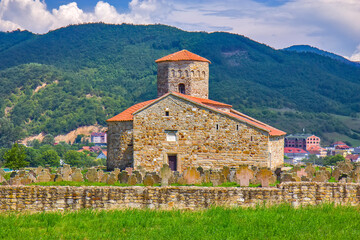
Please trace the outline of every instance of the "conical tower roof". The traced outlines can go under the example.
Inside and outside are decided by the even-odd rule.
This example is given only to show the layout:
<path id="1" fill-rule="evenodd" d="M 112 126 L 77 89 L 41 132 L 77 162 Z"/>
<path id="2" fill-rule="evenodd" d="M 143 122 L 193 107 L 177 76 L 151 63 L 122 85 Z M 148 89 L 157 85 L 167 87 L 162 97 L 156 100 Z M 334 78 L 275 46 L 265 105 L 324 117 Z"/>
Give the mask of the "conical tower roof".
<path id="1" fill-rule="evenodd" d="M 211 63 L 209 60 L 200 56 L 190 52 L 187 50 L 183 50 L 179 51 L 161 58 L 156 60 L 155 62 L 157 63 L 161 62 L 178 61 L 198 61 Z"/>

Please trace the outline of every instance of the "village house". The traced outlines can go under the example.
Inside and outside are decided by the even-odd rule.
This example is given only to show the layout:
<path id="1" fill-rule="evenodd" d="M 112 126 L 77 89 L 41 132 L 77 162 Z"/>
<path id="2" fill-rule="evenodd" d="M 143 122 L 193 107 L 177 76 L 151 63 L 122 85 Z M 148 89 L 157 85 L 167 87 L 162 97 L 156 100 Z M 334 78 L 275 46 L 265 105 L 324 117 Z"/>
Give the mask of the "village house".
<path id="1" fill-rule="evenodd" d="M 91 143 L 94 143 L 96 145 L 106 145 L 107 141 L 107 136 L 106 132 L 94 132 L 92 133 L 91 134 Z"/>
<path id="2" fill-rule="evenodd" d="M 97 159 L 106 159 L 107 157 L 107 151 L 105 150 L 101 150 L 101 151 L 97 157 Z"/>
<path id="3" fill-rule="evenodd" d="M 291 161 L 292 162 L 288 161 L 288 163 L 295 164 L 299 161 L 304 160 L 302 159 L 308 158 L 309 153 L 303 149 L 302 148 L 286 147 L 284 149 L 284 155 L 290 159 Z"/>
<path id="4" fill-rule="evenodd" d="M 360 162 L 360 155 L 358 154 L 350 154 L 345 157 L 346 159 L 351 161 L 352 162 L 356 162 L 354 163 Z"/>
<path id="5" fill-rule="evenodd" d="M 136 169 L 140 166 L 149 171 L 158 171 L 164 163 L 168 164 L 172 170 L 181 172 L 190 167 L 201 167 L 205 169 L 219 169 L 224 166 L 233 167 L 245 164 L 274 169 L 282 165 L 284 160 L 284 137 L 286 133 L 248 116 L 233 109 L 231 105 L 208 99 L 209 93 L 209 60 L 185 50 L 183 50 L 156 60 L 158 67 L 157 83 L 158 87 L 158 98 L 136 104 L 117 115 L 107 120 L 108 126 L 108 144 L 107 169 L 133 167 Z"/>
<path id="6" fill-rule="evenodd" d="M 320 138 L 314 135 L 310 134 L 292 134 L 285 137 L 285 147 L 301 148 L 302 149 L 307 151 L 312 150 L 312 151 L 321 149 L 320 148 Z"/>
<path id="7" fill-rule="evenodd" d="M 343 157 L 347 157 L 346 156 L 353 153 L 354 149 L 355 148 L 351 148 L 343 142 L 339 141 L 336 142 L 330 145 L 331 146 L 327 148 L 327 154 L 330 156 L 338 155 L 342 155 Z"/>

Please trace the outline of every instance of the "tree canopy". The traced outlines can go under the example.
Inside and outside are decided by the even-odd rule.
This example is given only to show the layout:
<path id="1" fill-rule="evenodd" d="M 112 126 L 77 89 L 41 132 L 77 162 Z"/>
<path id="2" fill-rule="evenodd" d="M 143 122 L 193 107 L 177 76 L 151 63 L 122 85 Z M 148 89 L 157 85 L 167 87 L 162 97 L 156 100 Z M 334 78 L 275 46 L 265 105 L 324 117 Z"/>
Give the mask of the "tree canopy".
<path id="1" fill-rule="evenodd" d="M 26 158 L 26 153 L 25 146 L 15 143 L 9 151 L 8 151 L 4 154 L 3 158 L 5 161 L 4 166 L 15 170 L 28 166 L 29 163 L 25 160 Z"/>

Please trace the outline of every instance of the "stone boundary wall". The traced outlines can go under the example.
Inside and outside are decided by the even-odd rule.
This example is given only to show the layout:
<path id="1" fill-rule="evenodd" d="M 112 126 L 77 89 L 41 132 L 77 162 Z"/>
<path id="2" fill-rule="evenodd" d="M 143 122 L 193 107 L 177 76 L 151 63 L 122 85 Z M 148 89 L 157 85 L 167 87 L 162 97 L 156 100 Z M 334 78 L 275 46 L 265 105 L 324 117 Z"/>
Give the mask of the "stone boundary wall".
<path id="1" fill-rule="evenodd" d="M 298 182 L 294 183 L 282 183 L 278 187 L 268 188 L 239 188 L 181 186 L 177 187 L 173 186 L 165 187 L 142 187 L 138 186 L 128 187 L 89 187 L 53 186 L 0 186 L 0 211 L 6 211 L 10 210 L 21 211 L 29 211 L 33 212 L 40 211 L 71 210 L 77 210 L 85 208 L 98 209 L 113 209 L 136 208 L 161 209 L 189 209 L 194 210 L 207 208 L 211 206 L 220 206 L 231 207 L 242 206 L 247 207 L 265 204 L 270 205 L 284 203 L 289 203 L 294 206 L 327 203 L 358 205 L 360 204 L 360 184 L 346 183 L 331 183 Z"/>

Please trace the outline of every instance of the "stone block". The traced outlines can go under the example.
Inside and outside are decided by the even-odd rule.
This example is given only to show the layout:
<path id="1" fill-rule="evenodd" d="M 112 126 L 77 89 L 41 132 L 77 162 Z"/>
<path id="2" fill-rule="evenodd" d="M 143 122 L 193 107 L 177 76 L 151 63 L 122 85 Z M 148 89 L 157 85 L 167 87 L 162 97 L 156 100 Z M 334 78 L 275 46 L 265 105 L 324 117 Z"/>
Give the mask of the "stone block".
<path id="1" fill-rule="evenodd" d="M 86 172 L 85 176 L 89 183 L 90 182 L 98 182 L 99 180 L 98 176 L 97 169 L 96 169 L 92 167 L 93 168 L 88 169 L 87 174 Z"/>
<path id="2" fill-rule="evenodd" d="M 129 167 L 125 168 L 125 170 L 128 174 L 130 176 L 132 174 L 133 168 Z"/>
<path id="3" fill-rule="evenodd" d="M 137 178 L 133 173 L 130 177 L 129 175 L 128 181 L 128 185 L 133 186 L 137 184 Z"/>
<path id="4" fill-rule="evenodd" d="M 103 175 L 101 177 L 101 183 L 107 183 L 108 181 L 109 174 L 105 173 L 103 173 Z"/>
<path id="5" fill-rule="evenodd" d="M 128 183 L 129 175 L 127 171 L 123 171 L 121 172 L 120 172 L 118 176 L 119 182 L 123 184 L 127 184 Z"/>
<path id="6" fill-rule="evenodd" d="M 307 163 L 306 166 L 305 170 L 307 174 L 308 177 L 311 178 L 313 177 L 316 171 L 316 170 L 312 165 L 311 163 Z"/>
<path id="7" fill-rule="evenodd" d="M 239 167 L 236 171 L 236 182 L 241 186 L 249 186 L 249 182 L 253 177 L 254 179 L 254 171 L 250 169 L 247 165 L 241 165 L 243 166 L 239 166 Z"/>
<path id="8" fill-rule="evenodd" d="M 43 168 L 43 171 L 38 174 L 37 177 L 36 182 L 47 182 L 51 181 L 51 177 L 49 172 L 44 170 Z"/>
<path id="9" fill-rule="evenodd" d="M 56 174 L 54 181 L 55 182 L 62 182 L 63 180 L 62 175 L 60 174 Z"/>
<path id="10" fill-rule="evenodd" d="M 169 179 L 170 179 L 172 175 L 172 171 L 169 166 L 168 164 L 163 164 L 162 168 L 160 169 L 161 185 L 164 186 L 168 186 L 169 184 Z"/>
<path id="11" fill-rule="evenodd" d="M 152 186 L 156 183 L 155 182 L 152 175 L 150 174 L 146 174 L 144 179 L 143 184 L 146 186 Z"/>
<path id="12" fill-rule="evenodd" d="M 256 179 L 260 182 L 262 187 L 269 187 L 270 184 L 274 184 L 276 180 L 276 178 L 270 170 L 266 168 L 261 168 L 256 174 Z"/>
<path id="13" fill-rule="evenodd" d="M 112 185 L 114 185 L 118 180 L 118 178 L 115 171 L 110 173 L 108 178 L 107 179 L 107 184 Z"/>
<path id="14" fill-rule="evenodd" d="M 44 167 L 38 166 L 35 171 L 37 177 L 41 172 L 42 172 L 43 168 Z"/>
<path id="15" fill-rule="evenodd" d="M 81 169 L 77 168 L 76 168 L 71 176 L 72 180 L 73 181 L 78 182 L 82 182 L 84 181 L 83 176 L 82 172 L 81 174 Z"/>
<path id="16" fill-rule="evenodd" d="M 186 184 L 201 184 L 201 178 L 200 174 L 195 167 L 191 167 L 187 169 L 184 172 L 183 176 L 186 182 Z"/>

